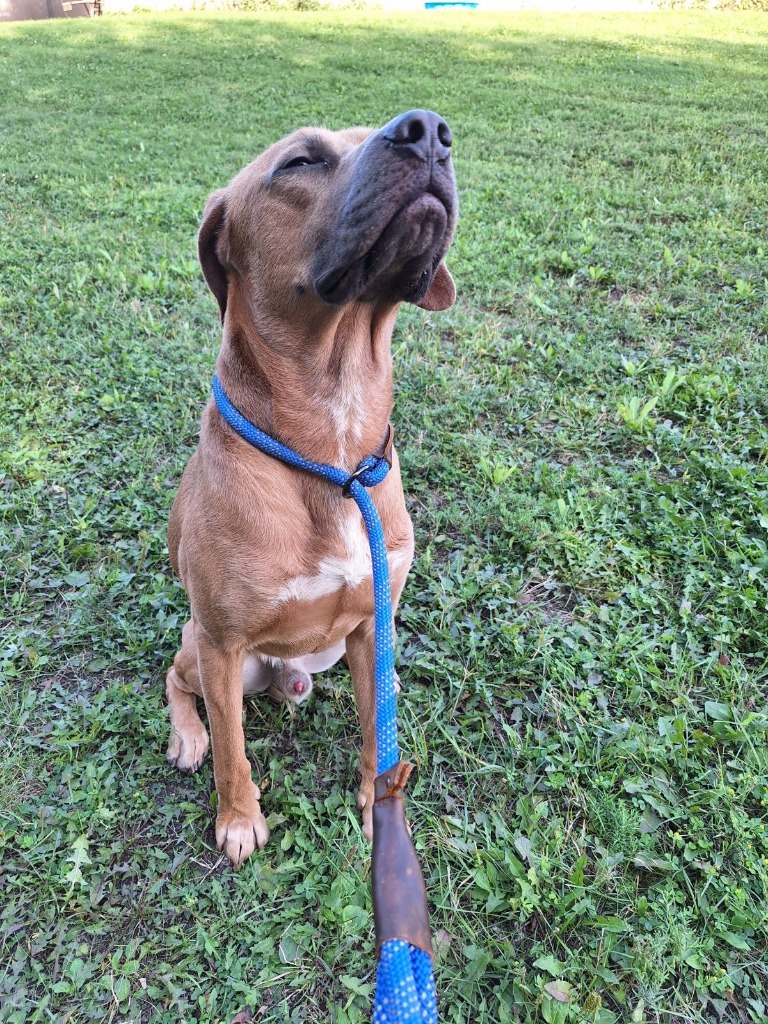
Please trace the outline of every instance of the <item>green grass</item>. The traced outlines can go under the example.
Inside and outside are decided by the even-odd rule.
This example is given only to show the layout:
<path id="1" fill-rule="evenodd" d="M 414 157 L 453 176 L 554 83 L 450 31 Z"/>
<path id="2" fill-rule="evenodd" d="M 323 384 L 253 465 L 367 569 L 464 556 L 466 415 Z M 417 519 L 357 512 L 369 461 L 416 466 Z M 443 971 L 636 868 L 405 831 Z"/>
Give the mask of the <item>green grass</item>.
<path id="1" fill-rule="evenodd" d="M 765 1021 L 768 1017 L 768 644 L 768 283 L 766 279 L 768 17 L 761 15 L 410 17 L 343 15 L 161 16 L 0 26 L 0 208 L 2 683 L 0 690 L 0 1021 L 227 1022 L 247 1007 L 257 1022 L 367 1021 L 374 974 L 366 849 L 354 807 L 358 731 L 346 673 L 335 670 L 296 715 L 249 699 L 246 742 L 274 833 L 267 849 L 235 876 L 213 847 L 210 761 L 191 779 L 166 765 L 163 677 L 188 609 L 166 559 L 165 520 L 182 468 L 193 448 L 218 344 L 217 313 L 195 262 L 195 233 L 204 199 L 268 142 L 304 122 L 377 124 L 414 105 L 437 108 L 454 128 L 462 215 L 451 263 L 461 300 L 445 315 L 405 310 L 394 338 L 398 386 L 395 420 L 419 554 L 399 614 L 402 743 L 420 768 L 409 810 L 431 901 L 443 1022 Z"/>

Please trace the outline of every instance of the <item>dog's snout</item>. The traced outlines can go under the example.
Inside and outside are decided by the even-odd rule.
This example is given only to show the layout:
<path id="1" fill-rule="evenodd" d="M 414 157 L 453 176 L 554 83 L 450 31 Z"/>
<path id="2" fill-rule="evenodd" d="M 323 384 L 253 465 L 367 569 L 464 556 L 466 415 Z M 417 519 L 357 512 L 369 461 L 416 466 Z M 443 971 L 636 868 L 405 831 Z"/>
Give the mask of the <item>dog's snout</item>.
<path id="1" fill-rule="evenodd" d="M 356 299 L 368 300 L 388 298 L 419 303 L 428 292 L 454 233 L 457 202 L 451 155 L 452 134 L 446 122 L 437 114 L 423 108 L 401 113 L 349 152 L 347 161 L 342 160 L 335 197 L 342 199 L 335 225 L 318 248 L 310 270 L 312 289 L 325 304 L 339 306 Z"/>
<path id="2" fill-rule="evenodd" d="M 423 160 L 435 159 L 442 160 L 449 156 L 452 142 L 452 133 L 446 122 L 438 115 L 432 111 L 417 109 L 401 115 L 393 120 L 383 129 L 382 134 L 387 143 L 397 151 L 414 155 Z"/>

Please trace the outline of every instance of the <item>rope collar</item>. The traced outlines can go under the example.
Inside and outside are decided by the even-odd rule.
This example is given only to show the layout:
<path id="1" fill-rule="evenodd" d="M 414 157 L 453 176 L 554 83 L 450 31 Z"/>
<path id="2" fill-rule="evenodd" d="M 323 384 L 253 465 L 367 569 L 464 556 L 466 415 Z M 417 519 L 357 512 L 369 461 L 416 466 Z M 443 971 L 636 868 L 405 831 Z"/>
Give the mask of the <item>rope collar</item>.
<path id="1" fill-rule="evenodd" d="M 249 421 L 230 401 L 218 377 L 214 375 L 212 391 L 219 411 L 228 424 L 246 441 L 263 452 L 287 464 L 321 477 L 341 487 L 345 497 L 354 497 L 353 485 L 356 481 L 364 487 L 373 487 L 385 478 L 392 464 L 392 452 L 394 433 L 391 423 L 387 428 L 387 434 L 379 453 L 366 457 L 351 474 L 342 469 L 307 459 L 261 430 Z"/>

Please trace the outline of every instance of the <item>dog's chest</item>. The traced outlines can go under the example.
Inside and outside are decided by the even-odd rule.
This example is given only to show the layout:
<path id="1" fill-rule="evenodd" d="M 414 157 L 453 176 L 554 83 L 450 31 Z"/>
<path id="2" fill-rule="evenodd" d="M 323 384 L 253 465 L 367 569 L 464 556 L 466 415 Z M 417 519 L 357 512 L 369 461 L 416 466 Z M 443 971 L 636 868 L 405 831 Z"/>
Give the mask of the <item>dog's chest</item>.
<path id="1" fill-rule="evenodd" d="M 275 598 L 275 603 L 282 604 L 288 601 L 312 602 L 320 598 L 337 593 L 347 588 L 353 590 L 372 579 L 372 564 L 369 544 L 361 517 L 357 515 L 350 515 L 344 521 L 340 530 L 340 542 L 337 547 L 338 553 L 321 558 L 314 573 L 295 576 L 285 581 Z M 390 572 L 399 567 L 411 556 L 407 549 L 397 549 L 388 553 Z"/>

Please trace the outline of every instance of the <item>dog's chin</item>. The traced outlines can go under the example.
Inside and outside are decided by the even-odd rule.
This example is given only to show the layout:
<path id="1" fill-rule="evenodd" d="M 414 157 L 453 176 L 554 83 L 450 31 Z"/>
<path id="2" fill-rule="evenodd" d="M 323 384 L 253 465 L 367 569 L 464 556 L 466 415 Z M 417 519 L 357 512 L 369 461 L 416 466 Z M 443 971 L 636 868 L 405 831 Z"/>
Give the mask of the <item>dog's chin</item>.
<path id="1" fill-rule="evenodd" d="M 390 300 L 396 302 L 408 302 L 416 304 L 422 300 L 429 289 L 443 253 L 433 256 L 416 258 L 408 262 L 399 272 L 370 283 L 363 291 L 359 298 L 364 301 Z"/>
<path id="2" fill-rule="evenodd" d="M 409 260 L 404 267 L 387 269 L 384 273 L 368 276 L 361 267 L 354 265 L 341 271 L 331 287 L 316 287 L 319 297 L 329 305 L 340 306 L 355 302 L 372 302 L 383 301 L 419 303 L 429 289 L 443 253 L 439 253 Z"/>
<path id="3" fill-rule="evenodd" d="M 444 204 L 432 194 L 423 194 L 399 211 L 386 225 L 374 245 L 367 251 L 337 265 L 330 271 L 322 273 L 315 278 L 314 287 L 319 297 L 328 304 L 337 306 L 356 301 L 369 302 L 383 300 L 417 302 L 426 294 L 439 264 L 450 243 L 449 216 Z"/>

